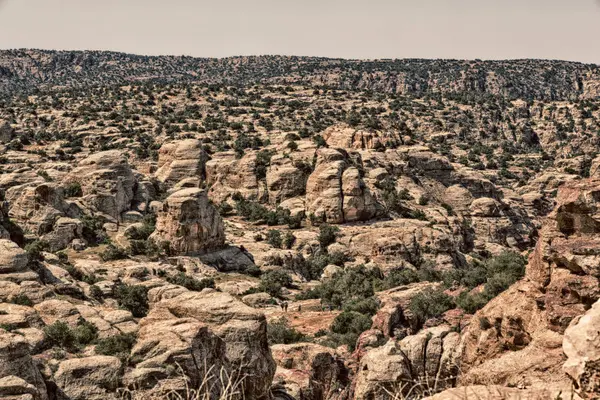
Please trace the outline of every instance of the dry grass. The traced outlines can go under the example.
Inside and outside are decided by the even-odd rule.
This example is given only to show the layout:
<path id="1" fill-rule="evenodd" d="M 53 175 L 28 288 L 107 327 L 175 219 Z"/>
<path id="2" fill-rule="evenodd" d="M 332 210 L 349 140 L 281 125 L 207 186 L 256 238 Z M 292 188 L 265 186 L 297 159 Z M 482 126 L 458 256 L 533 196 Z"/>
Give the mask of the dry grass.
<path id="1" fill-rule="evenodd" d="M 120 390 L 120 398 L 123 400 L 156 400 L 160 399 L 177 400 L 240 400 L 244 398 L 244 383 L 245 377 L 238 371 L 231 371 L 222 366 L 217 372 L 213 366 L 207 367 L 202 380 L 197 387 L 191 387 L 189 380 L 184 371 L 178 364 L 177 367 L 178 372 L 175 378 L 162 381 L 156 386 L 150 390 L 124 389 Z"/>

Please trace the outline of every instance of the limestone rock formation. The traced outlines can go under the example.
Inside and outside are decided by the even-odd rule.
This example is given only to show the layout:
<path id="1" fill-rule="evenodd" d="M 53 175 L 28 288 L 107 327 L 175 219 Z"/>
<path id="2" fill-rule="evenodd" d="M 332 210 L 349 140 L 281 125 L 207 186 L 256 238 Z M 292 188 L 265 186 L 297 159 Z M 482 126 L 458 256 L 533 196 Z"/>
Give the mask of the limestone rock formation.
<path id="1" fill-rule="evenodd" d="M 199 182 L 203 179 L 205 165 L 209 158 L 208 154 L 204 150 L 200 141 L 195 139 L 187 139 L 163 144 L 159 150 L 158 169 L 155 174 L 157 180 L 170 188 L 185 178 L 197 178 Z"/>
<path id="2" fill-rule="evenodd" d="M 220 248 L 224 245 L 225 237 L 222 219 L 216 209 L 210 202 L 205 191 L 197 188 L 179 190 L 167 198 L 158 214 L 155 232 L 150 236 L 157 242 L 168 242 L 171 249 L 175 254 L 201 253 Z"/>

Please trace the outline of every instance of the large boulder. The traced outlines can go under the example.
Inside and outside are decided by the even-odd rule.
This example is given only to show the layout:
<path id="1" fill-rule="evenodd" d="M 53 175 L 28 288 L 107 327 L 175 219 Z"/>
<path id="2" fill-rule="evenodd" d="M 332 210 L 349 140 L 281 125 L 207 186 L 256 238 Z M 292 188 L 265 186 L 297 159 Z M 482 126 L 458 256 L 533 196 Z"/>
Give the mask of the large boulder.
<path id="1" fill-rule="evenodd" d="M 587 399 L 594 399 L 600 397 L 600 300 L 594 306 L 583 315 L 575 319 L 570 326 L 565 332 L 563 343 L 563 349 L 567 359 L 563 367 L 564 371 L 573 379 L 576 388 L 578 388 L 581 396 Z"/>
<path id="2" fill-rule="evenodd" d="M 381 206 L 377 203 L 364 182 L 358 169 L 347 159 L 347 155 L 337 150 L 326 148 L 320 148 L 317 153 L 317 161 L 315 169 L 308 179 L 306 187 L 306 211 L 309 216 L 313 215 L 317 220 L 330 223 L 339 224 L 346 222 L 365 221 L 380 215 L 382 211 Z"/>
<path id="3" fill-rule="evenodd" d="M 15 243 L 7 239 L 0 239 L 0 281 L 6 281 L 16 283 L 20 283 L 24 281 L 34 281 L 38 279 L 38 275 L 28 268 L 28 254 Z"/>
<path id="4" fill-rule="evenodd" d="M 244 198 L 254 200 L 266 200 L 267 194 L 266 183 L 257 178 L 256 169 L 257 165 L 256 161 L 257 157 L 255 152 L 248 152 L 238 159 L 233 152 L 217 153 L 211 160 L 206 163 L 206 180 L 210 198 L 217 204 L 227 199 L 237 192 L 241 194 Z"/>
<path id="5" fill-rule="evenodd" d="M 129 210 L 134 196 L 134 190 L 136 183 L 135 178 L 124 151 L 116 150 L 110 150 L 93 154 L 80 162 L 78 167 L 73 170 L 65 179 L 66 184 L 77 182 L 81 185 L 83 196 L 80 200 L 85 208 L 92 213 L 99 213 L 118 222 L 121 213 Z"/>
<path id="6" fill-rule="evenodd" d="M 0 120 L 0 143 L 4 144 L 8 143 L 12 140 L 14 133 L 14 131 L 11 126 L 8 122 L 4 120 Z"/>
<path id="7" fill-rule="evenodd" d="M 353 399 L 358 400 L 378 399 L 385 400 L 395 399 L 394 392 L 401 396 L 414 395 L 425 392 L 434 386 L 439 389 L 454 386 L 458 370 L 458 344 L 460 340 L 459 334 L 452 331 L 449 326 L 441 326 L 423 330 L 416 335 L 409 336 L 398 342 L 391 340 L 384 346 L 370 350 L 361 359 L 355 382 Z"/>
<path id="8" fill-rule="evenodd" d="M 333 349 L 310 343 L 297 343 L 288 345 L 280 344 L 272 346 L 272 352 L 278 368 L 274 379 L 274 383 L 283 385 L 292 396 L 297 399 L 316 400 L 342 399 L 347 394 L 350 382 L 349 377 L 350 372 L 342 360 Z"/>
<path id="9" fill-rule="evenodd" d="M 16 186 L 9 189 L 6 194 L 6 198 L 10 205 L 9 215 L 24 228 L 38 235 L 42 235 L 52 231 L 57 220 L 62 217 L 69 216 L 74 217 L 78 215 L 79 211 L 77 206 L 69 202 L 65 201 L 63 188 L 55 183 L 44 183 L 39 185 L 26 185 Z"/>
<path id="10" fill-rule="evenodd" d="M 306 176 L 304 172 L 295 166 L 291 159 L 280 155 L 276 155 L 271 158 L 270 166 L 266 175 L 266 180 L 269 198 L 269 202 L 273 205 L 277 205 L 283 201 L 305 193 L 306 187 Z"/>
<path id="11" fill-rule="evenodd" d="M 115 400 L 120 397 L 115 393 L 120 383 L 121 367 L 121 363 L 118 358 L 110 356 L 89 356 L 91 357 L 74 358 L 62 361 L 59 365 L 54 377 L 56 384 L 60 389 L 69 399 L 76 400 Z"/>
<path id="12" fill-rule="evenodd" d="M 195 177 L 199 180 L 203 179 L 204 173 L 205 165 L 209 158 L 208 154 L 204 151 L 201 141 L 194 139 L 187 139 L 163 144 L 159 150 L 158 165 L 158 169 L 155 174 L 158 181 L 169 187 L 171 187 L 185 178 Z"/>
<path id="13" fill-rule="evenodd" d="M 48 396 L 46 390 L 46 386 L 40 372 L 34 362 L 30 354 L 30 348 L 29 344 L 23 336 L 16 334 L 6 332 L 0 328 L 0 377 L 14 376 L 20 379 L 18 382 L 25 381 L 28 385 L 19 384 L 19 386 L 27 390 L 34 400 L 47 400 Z M 12 383 L 17 383 L 14 379 Z"/>
<path id="14" fill-rule="evenodd" d="M 156 242 L 168 242 L 171 249 L 175 254 L 187 254 L 202 253 L 222 247 L 225 241 L 225 236 L 223 222 L 221 217 L 216 209 L 209 200 L 205 191 L 197 188 L 190 188 L 175 192 L 164 201 L 162 208 L 158 213 L 155 232 L 151 236 Z"/>
<path id="15" fill-rule="evenodd" d="M 157 323 L 151 321 L 170 321 L 179 319 L 189 326 L 189 330 L 180 341 L 193 336 L 198 332 L 213 341 L 213 349 L 218 347 L 220 342 L 214 339 L 210 339 L 210 335 L 202 330 L 202 326 L 206 326 L 225 343 L 225 350 L 220 352 L 222 365 L 229 365 L 232 371 L 242 378 L 245 398 L 259 399 L 267 396 L 275 371 L 275 365 L 267 341 L 267 324 L 264 314 L 244 304 L 228 294 L 209 289 L 199 292 L 186 292 L 174 297 L 163 300 L 155 304 L 148 316 L 141 322 L 142 327 Z M 205 360 L 195 360 L 201 364 Z M 208 356 L 206 361 L 211 361 Z"/>
<path id="16" fill-rule="evenodd" d="M 210 331 L 207 325 L 194 318 L 174 318 L 162 319 L 163 315 L 157 318 L 151 315 L 140 322 L 140 328 L 137 341 L 132 351 L 132 357 L 140 360 L 136 365 L 125 377 L 125 385 L 143 391 L 149 397 L 163 395 L 157 382 L 167 379 L 182 379 L 180 389 L 184 388 L 187 383 L 182 380 L 188 380 L 187 384 L 194 388 L 198 388 L 202 385 L 214 386 L 215 391 L 223 390 L 219 378 L 223 372 L 230 374 L 233 372 L 224 356 L 225 352 L 225 346 L 224 341 Z"/>

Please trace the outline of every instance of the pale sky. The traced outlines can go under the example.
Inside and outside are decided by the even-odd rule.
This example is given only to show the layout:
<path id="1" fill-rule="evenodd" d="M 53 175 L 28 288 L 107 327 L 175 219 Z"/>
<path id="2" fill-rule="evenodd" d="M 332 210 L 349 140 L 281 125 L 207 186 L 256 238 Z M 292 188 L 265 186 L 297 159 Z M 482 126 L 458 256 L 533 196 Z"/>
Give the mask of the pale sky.
<path id="1" fill-rule="evenodd" d="M 541 58 L 600 63 L 600 0 L 212 0 L 0 0 L 0 49 L 31 48 L 77 50 L 110 50 L 149 55 L 187 55 L 205 57 L 272 54 L 356 58 L 425 58 L 490 59 Z"/>

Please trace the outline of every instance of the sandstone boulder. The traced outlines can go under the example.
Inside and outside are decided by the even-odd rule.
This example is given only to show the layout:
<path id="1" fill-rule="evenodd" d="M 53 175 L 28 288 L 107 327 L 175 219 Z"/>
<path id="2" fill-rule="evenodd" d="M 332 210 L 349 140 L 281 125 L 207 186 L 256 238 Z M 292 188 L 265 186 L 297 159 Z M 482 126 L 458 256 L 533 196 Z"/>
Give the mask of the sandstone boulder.
<path id="1" fill-rule="evenodd" d="M 158 181 L 164 184 L 168 187 L 171 187 L 185 178 L 194 177 L 202 179 L 204 175 L 205 164 L 209 159 L 209 155 L 204 151 L 201 141 L 194 139 L 187 139 L 163 144 L 159 150 L 158 165 L 158 169 L 155 174 Z"/>
<path id="2" fill-rule="evenodd" d="M 317 153 L 317 163 L 314 171 L 308 178 L 306 190 L 306 210 L 308 215 L 313 215 L 317 220 L 337 224 L 346 222 L 365 221 L 375 217 L 382 212 L 381 206 L 377 203 L 364 182 L 357 168 L 349 162 L 344 154 L 337 150 L 326 148 L 320 148 Z"/>
<path id="3" fill-rule="evenodd" d="M 294 398 L 299 399 L 314 400 L 343 399 L 349 390 L 349 376 L 350 372 L 342 360 L 333 349 L 310 343 L 299 343 L 287 345 L 281 344 L 272 346 L 272 353 L 278 367 L 274 380 L 275 383 L 281 383 Z"/>
<path id="4" fill-rule="evenodd" d="M 0 377 L 7 377 L 12 376 L 21 379 L 17 381 L 12 377 L 12 384 L 21 388 L 31 395 L 34 400 L 47 400 L 48 398 L 44 381 L 39 371 L 31 357 L 28 342 L 20 335 L 6 332 L 0 328 Z M 26 385 L 22 385 L 22 381 L 26 381 Z M 8 382 L 2 381 L 6 384 Z"/>
<path id="5" fill-rule="evenodd" d="M 57 385 L 70 399 L 84 400 L 110 400 L 119 398 L 115 392 L 120 383 L 120 375 L 121 363 L 118 358 L 110 356 L 92 356 L 86 357 L 69 359 L 61 362 L 54 376 L 55 381 Z"/>
<path id="6" fill-rule="evenodd" d="M 157 242 L 168 242 L 171 249 L 175 254 L 202 253 L 222 247 L 225 241 L 223 222 L 218 212 L 208 199 L 206 191 L 196 188 L 182 190 L 174 193 L 165 200 L 162 210 L 158 213 L 155 232 L 150 236 Z"/>
<path id="7" fill-rule="evenodd" d="M 206 288 L 203 292 L 187 292 L 172 298 L 161 301 L 155 304 L 150 313 L 141 323 L 142 329 L 153 321 L 171 321 L 175 319 L 182 319 L 186 324 L 190 324 L 189 331 L 196 332 L 203 326 L 207 327 L 225 343 L 225 351 L 219 352 L 222 365 L 229 363 L 232 371 L 237 372 L 244 383 L 244 395 L 248 398 L 260 398 L 267 395 L 275 370 L 275 365 L 267 342 L 266 321 L 264 314 L 242 303 L 230 295 Z M 186 333 L 186 337 L 192 338 L 197 334 Z M 203 363 L 203 359 L 195 362 Z"/>
<path id="8" fill-rule="evenodd" d="M 399 395 L 416 394 L 420 392 L 425 392 L 434 386 L 440 389 L 454 386 L 458 370 L 458 344 L 460 340 L 459 334 L 451 331 L 449 326 L 441 326 L 422 330 L 419 334 L 407 337 L 399 342 L 391 340 L 384 346 L 368 351 L 360 362 L 355 383 L 353 400 L 378 399 L 394 399 L 394 392 Z"/>
<path id="9" fill-rule="evenodd" d="M 65 183 L 78 182 L 81 186 L 84 195 L 80 200 L 85 208 L 91 213 L 100 213 L 116 221 L 120 218 L 121 213 L 129 210 L 134 196 L 134 190 L 136 183 L 134 175 L 128 162 L 125 153 L 119 150 L 110 150 L 93 154 L 80 162 L 78 167 L 73 170 L 65 179 Z"/>
<path id="10" fill-rule="evenodd" d="M 571 325 L 565 332 L 563 343 L 563 349 L 567 359 L 563 367 L 566 373 L 572 378 L 582 397 L 588 399 L 592 399 L 600 397 L 600 300 L 594 306 L 583 315 L 573 321 Z"/>

